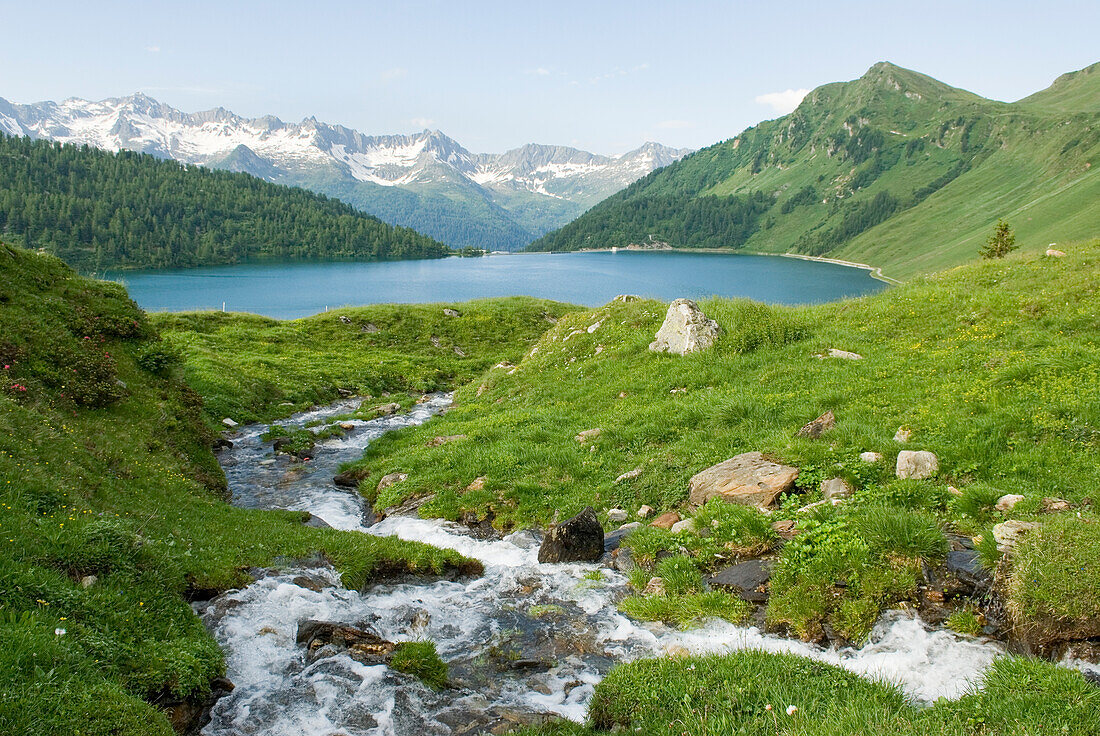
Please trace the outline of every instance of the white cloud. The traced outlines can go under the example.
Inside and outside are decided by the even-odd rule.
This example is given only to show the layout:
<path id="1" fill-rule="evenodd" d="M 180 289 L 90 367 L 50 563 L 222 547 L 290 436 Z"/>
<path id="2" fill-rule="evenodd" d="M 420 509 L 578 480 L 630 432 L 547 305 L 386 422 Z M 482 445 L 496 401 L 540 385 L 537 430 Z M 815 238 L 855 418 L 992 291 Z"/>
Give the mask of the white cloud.
<path id="1" fill-rule="evenodd" d="M 772 108 L 777 113 L 782 114 L 786 114 L 793 111 L 810 91 L 809 89 L 786 89 L 788 90 L 777 92 L 773 92 L 757 96 L 754 101 L 758 104 L 765 105 Z"/>
<path id="2" fill-rule="evenodd" d="M 162 49 L 157 45 L 152 45 L 144 47 L 146 51 L 152 53 L 159 53 Z"/>
<path id="3" fill-rule="evenodd" d="M 433 119 L 425 117 L 415 117 L 410 120 L 410 122 L 413 126 L 419 129 L 428 129 L 435 125 L 436 121 Z"/>
<path id="4" fill-rule="evenodd" d="M 694 123 L 684 120 L 672 119 L 674 120 L 667 120 L 656 123 L 656 127 L 660 129 L 683 129 L 693 127 Z"/>

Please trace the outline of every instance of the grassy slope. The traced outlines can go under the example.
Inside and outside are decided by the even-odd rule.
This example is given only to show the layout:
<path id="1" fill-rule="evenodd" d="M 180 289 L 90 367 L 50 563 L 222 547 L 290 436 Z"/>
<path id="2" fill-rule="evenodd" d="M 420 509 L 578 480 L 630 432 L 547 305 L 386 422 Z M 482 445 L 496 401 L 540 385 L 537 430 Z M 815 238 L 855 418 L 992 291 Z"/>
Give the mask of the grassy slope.
<path id="1" fill-rule="evenodd" d="M 486 299 L 460 304 L 381 305 L 343 309 L 298 320 L 282 321 L 253 315 L 216 313 L 152 314 L 152 319 L 169 343 L 184 356 L 184 375 L 190 385 L 203 395 L 209 413 L 216 419 L 229 416 L 240 422 L 268 419 L 338 398 L 337 388 L 377 396 L 384 392 L 430 392 L 465 383 L 495 363 L 507 360 L 518 361 L 528 347 L 557 319 L 577 307 L 525 297 Z M 443 309 L 458 309 L 460 317 L 445 316 Z"/>
<path id="2" fill-rule="evenodd" d="M 652 174 L 599 205 L 573 223 L 532 245 L 532 249 L 572 249 L 642 242 L 652 233 L 674 245 L 691 245 L 696 226 L 667 230 L 649 221 L 636 232 L 619 222 L 616 208 L 624 203 L 682 197 L 674 210 L 682 210 L 690 200 L 707 196 L 744 196 L 758 191 L 774 197 L 774 205 L 753 226 L 744 243 L 724 243 L 752 251 L 777 252 L 797 251 L 872 263 L 894 277 L 907 278 L 971 261 L 996 219 L 1006 216 L 1017 229 L 1022 247 L 1041 251 L 1050 241 L 1091 237 L 1100 225 L 1100 178 L 1095 167 L 1100 161 L 1100 134 L 1094 114 L 1100 95 L 1096 65 L 1068 76 L 1047 90 L 1013 104 L 994 102 L 893 65 L 877 64 L 857 81 L 826 85 L 811 92 L 794 113 L 759 125 Z M 880 224 L 823 244 L 818 241 L 842 225 L 845 217 L 884 192 L 900 200 L 902 208 Z M 817 198 L 783 212 L 785 202 L 808 186 Z"/>
<path id="3" fill-rule="evenodd" d="M 0 732 L 15 734 L 170 734 L 168 722 L 146 699 L 201 697 L 223 668 L 221 652 L 186 603 L 188 590 L 221 589 L 244 583 L 247 568 L 320 553 L 333 561 L 348 586 L 365 585 L 378 565 L 430 573 L 471 564 L 458 555 L 427 546 L 303 526 L 301 513 L 252 511 L 233 508 L 221 500 L 224 481 L 209 449 L 198 397 L 176 379 L 153 374 L 141 365 L 157 366 L 149 357 L 163 355 L 155 334 L 120 286 L 81 279 L 56 259 L 0 245 L 0 474 Z M 99 577 L 90 588 L 79 585 L 87 574 Z"/>

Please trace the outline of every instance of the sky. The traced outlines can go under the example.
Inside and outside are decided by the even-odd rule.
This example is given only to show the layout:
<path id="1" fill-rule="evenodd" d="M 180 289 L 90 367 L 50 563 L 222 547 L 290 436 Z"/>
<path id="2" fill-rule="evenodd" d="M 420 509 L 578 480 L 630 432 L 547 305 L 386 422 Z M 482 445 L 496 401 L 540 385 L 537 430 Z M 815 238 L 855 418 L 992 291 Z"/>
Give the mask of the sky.
<path id="1" fill-rule="evenodd" d="M 806 91 L 824 83 L 855 79 L 876 61 L 886 60 L 997 100 L 1012 101 L 1048 86 L 1057 75 L 1100 61 L 1100 1 L 906 2 L 735 2 L 555 0 L 551 2 L 320 2 L 33 2 L 0 0 L 0 96 L 12 102 L 124 96 L 140 91 L 189 113 L 221 106 L 248 118 L 271 114 L 293 123 L 310 116 L 377 135 L 439 128 L 473 152 L 500 152 L 529 142 L 573 146 L 599 153 L 622 153 L 650 140 L 694 149 L 732 137 L 747 127 L 790 111 Z"/>

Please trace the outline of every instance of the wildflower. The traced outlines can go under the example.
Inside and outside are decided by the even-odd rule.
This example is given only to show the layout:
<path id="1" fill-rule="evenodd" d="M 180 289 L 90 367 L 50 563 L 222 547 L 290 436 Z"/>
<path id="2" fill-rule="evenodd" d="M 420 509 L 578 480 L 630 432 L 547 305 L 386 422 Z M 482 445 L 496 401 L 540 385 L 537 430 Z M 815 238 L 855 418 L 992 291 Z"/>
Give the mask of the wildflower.
<path id="1" fill-rule="evenodd" d="M 772 711 L 773 709 L 772 705 L 771 704 L 767 704 L 765 707 L 765 710 L 768 711 Z"/>
<path id="2" fill-rule="evenodd" d="M 59 636 L 57 637 L 64 636 L 66 633 L 66 629 L 62 628 L 55 628 L 54 632 L 55 636 Z"/>
<path id="3" fill-rule="evenodd" d="M 786 708 L 786 712 L 788 716 L 792 716 L 797 712 L 798 708 L 794 705 L 790 705 Z"/>

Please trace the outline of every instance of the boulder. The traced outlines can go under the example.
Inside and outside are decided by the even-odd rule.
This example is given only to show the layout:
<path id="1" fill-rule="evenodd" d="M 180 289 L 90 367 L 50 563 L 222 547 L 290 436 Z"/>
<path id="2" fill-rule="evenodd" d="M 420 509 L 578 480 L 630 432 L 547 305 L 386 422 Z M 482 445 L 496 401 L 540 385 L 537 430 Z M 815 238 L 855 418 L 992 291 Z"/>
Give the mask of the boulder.
<path id="1" fill-rule="evenodd" d="M 904 450 L 898 453 L 896 468 L 896 476 L 900 479 L 925 479 L 933 477 L 939 471 L 938 458 L 930 451 L 912 451 Z"/>
<path id="2" fill-rule="evenodd" d="M 689 518 L 677 522 L 673 524 L 670 530 L 673 533 L 678 533 L 684 531 L 692 532 L 695 527 L 695 519 Z"/>
<path id="3" fill-rule="evenodd" d="M 725 590 L 739 595 L 742 599 L 754 603 L 765 603 L 768 597 L 767 584 L 770 578 L 771 563 L 763 560 L 753 560 L 731 566 L 718 571 L 706 579 L 710 587 Z"/>
<path id="4" fill-rule="evenodd" d="M 407 479 L 408 475 L 407 473 L 396 472 L 384 475 L 380 480 L 375 490 L 380 493 L 391 486 Z"/>
<path id="5" fill-rule="evenodd" d="M 882 461 L 883 457 L 881 453 L 871 451 L 868 451 L 860 453 L 859 458 L 862 462 L 869 463 L 877 463 Z"/>
<path id="6" fill-rule="evenodd" d="M 822 481 L 820 485 L 820 489 L 823 495 L 824 499 L 831 501 L 837 499 L 849 498 L 852 494 L 854 490 L 850 484 L 842 478 L 834 478 Z"/>
<path id="7" fill-rule="evenodd" d="M 594 440 L 598 438 L 602 431 L 600 428 L 594 428 L 592 429 L 585 430 L 575 435 L 575 440 L 583 444 L 588 442 L 590 440 Z"/>
<path id="8" fill-rule="evenodd" d="M 649 525 L 653 527 L 669 530 L 681 519 L 680 515 L 676 512 L 669 511 L 658 516 Z"/>
<path id="9" fill-rule="evenodd" d="M 621 524 L 626 521 L 628 516 L 625 510 L 615 508 L 608 511 L 608 520 L 610 523 Z"/>
<path id="10" fill-rule="evenodd" d="M 388 662 L 397 645 L 383 639 L 374 632 L 330 621 L 306 620 L 299 623 L 296 638 L 298 644 L 307 647 L 307 657 L 312 661 L 329 653 L 333 654 L 346 652 L 353 659 L 367 665 L 382 664 Z"/>
<path id="11" fill-rule="evenodd" d="M 643 470 L 640 466 L 630 471 L 628 471 L 618 476 L 614 481 L 615 485 L 638 477 L 642 474 Z"/>
<path id="12" fill-rule="evenodd" d="M 708 319 L 695 302 L 687 299 L 677 299 L 670 304 L 665 319 L 648 349 L 655 352 L 667 352 L 679 355 L 705 350 L 713 345 L 720 333 L 720 329 L 716 321 Z"/>
<path id="13" fill-rule="evenodd" d="M 995 504 L 995 510 L 1002 512 L 1007 512 L 1013 509 L 1019 502 L 1024 500 L 1024 496 L 1019 494 L 1005 494 L 998 498 Z"/>
<path id="14" fill-rule="evenodd" d="M 992 534 L 998 550 L 1003 553 L 1011 552 L 1019 542 L 1022 537 L 1029 532 L 1038 529 L 1040 525 L 1034 522 L 1026 522 L 1018 520 L 1008 520 L 993 527 Z"/>
<path id="15" fill-rule="evenodd" d="M 539 563 L 552 563 L 582 561 L 597 561 L 604 553 L 604 531 L 598 520 L 595 510 L 589 506 L 575 516 L 557 525 L 552 526 L 547 533 L 539 550 L 538 559 Z"/>
<path id="16" fill-rule="evenodd" d="M 829 410 L 817 418 L 806 424 L 796 433 L 797 437 L 812 439 L 818 439 L 827 431 L 835 427 L 836 423 L 835 417 L 833 412 Z"/>
<path id="17" fill-rule="evenodd" d="M 765 459 L 761 452 L 748 452 L 736 456 L 704 470 L 692 477 L 689 483 L 689 502 L 694 506 L 701 506 L 712 498 L 719 497 L 727 501 L 744 505 L 752 505 L 764 508 L 770 506 L 780 494 L 792 489 L 799 472 L 798 468 L 782 465 Z"/>

